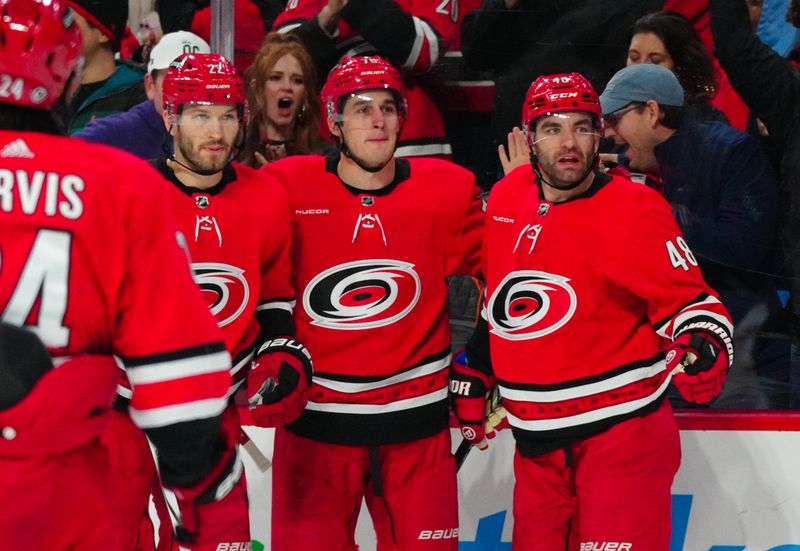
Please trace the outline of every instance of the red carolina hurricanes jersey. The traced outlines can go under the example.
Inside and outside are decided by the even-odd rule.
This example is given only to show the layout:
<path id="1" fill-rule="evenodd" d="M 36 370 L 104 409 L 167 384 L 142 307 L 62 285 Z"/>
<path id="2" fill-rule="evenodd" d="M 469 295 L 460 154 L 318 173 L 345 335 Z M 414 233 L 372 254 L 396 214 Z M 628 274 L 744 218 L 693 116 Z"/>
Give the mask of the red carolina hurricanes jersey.
<path id="1" fill-rule="evenodd" d="M 264 168 L 286 186 L 290 202 L 293 240 L 292 279 L 301 305 L 295 315 L 298 336 L 308 347 L 314 359 L 315 374 L 306 412 L 290 429 L 304 436 L 335 443 L 369 445 L 407 441 L 442 431 L 448 424 L 447 381 L 450 356 L 446 301 L 448 276 L 458 274 L 473 275 L 477 272 L 483 218 L 478 189 L 470 172 L 448 162 L 431 159 L 397 160 L 397 177 L 387 188 L 369 193 L 345 186 L 335 173 L 339 157 L 296 156 L 268 165 Z"/>
<path id="2" fill-rule="evenodd" d="M 431 93 L 431 84 L 437 80 L 426 76 L 442 57 L 457 31 L 459 8 L 458 0 L 353 0 L 338 23 L 336 34 L 332 39 L 340 57 L 379 54 L 391 62 L 403 75 L 410 116 L 406 122 L 398 145 L 397 157 L 435 156 L 449 160 L 452 150 L 445 134 L 444 121 Z M 289 32 L 315 17 L 327 4 L 328 0 L 293 0 L 287 4 L 286 10 L 279 15 L 273 27 L 280 32 Z M 318 50 L 319 43 L 306 44 L 318 65 L 325 65 L 319 57 L 331 53 Z M 323 67 L 322 72 L 331 67 Z"/>
<path id="3" fill-rule="evenodd" d="M 235 162 L 224 169 L 221 182 L 207 191 L 187 187 L 179 181 L 163 159 L 154 165 L 180 192 L 169 191 L 167 202 L 188 242 L 193 275 L 222 331 L 226 347 L 233 357 L 234 390 L 244 380 L 260 330 L 259 318 L 274 336 L 292 334 L 291 317 L 295 294 L 290 282 L 290 230 L 288 201 L 283 187 L 271 177 Z"/>
<path id="4" fill-rule="evenodd" d="M 437 103 L 442 111 L 468 112 L 491 112 L 494 100 L 495 90 L 492 72 L 487 70 L 476 71 L 467 65 L 461 50 L 461 26 L 465 15 L 481 7 L 483 0 L 439 0 L 436 9 L 447 12 L 456 24 L 450 27 L 451 37 L 445 37 L 445 42 L 450 45 L 433 70 L 436 77 L 432 83 L 432 89 Z"/>
<path id="5" fill-rule="evenodd" d="M 230 384 L 230 359 L 220 339 L 220 335 L 190 276 L 183 239 L 164 207 L 166 182 L 146 163 L 115 149 L 76 140 L 34 133 L 0 132 L 0 306 L 4 321 L 34 329 L 56 359 L 85 353 L 115 355 L 122 360 L 135 390 L 131 401 L 130 416 L 143 429 L 212 417 L 224 410 L 226 392 Z M 98 388 L 113 389 L 113 383 L 98 381 Z"/>
<path id="6" fill-rule="evenodd" d="M 487 283 L 486 315 L 490 333 L 491 361 L 508 416 L 523 453 L 540 453 L 574 439 L 596 434 L 620 420 L 654 410 L 660 402 L 671 379 L 664 361 L 666 341 L 687 330 L 702 328 L 717 335 L 730 349 L 731 322 L 727 312 L 704 280 L 665 200 L 654 191 L 625 179 L 597 174 L 592 188 L 577 198 L 555 204 L 544 201 L 530 165 L 512 171 L 493 188 L 488 204 L 484 258 Z"/>

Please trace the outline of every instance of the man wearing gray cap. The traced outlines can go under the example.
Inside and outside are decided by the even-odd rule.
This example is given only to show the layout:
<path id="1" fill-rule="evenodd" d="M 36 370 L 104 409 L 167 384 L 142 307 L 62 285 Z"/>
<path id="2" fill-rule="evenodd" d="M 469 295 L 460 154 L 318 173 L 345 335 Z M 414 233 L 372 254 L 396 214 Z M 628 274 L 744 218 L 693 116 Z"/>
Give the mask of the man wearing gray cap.
<path id="1" fill-rule="evenodd" d="M 740 350 L 751 350 L 739 340 L 757 332 L 763 320 L 757 321 L 752 317 L 757 305 L 765 305 L 767 312 L 778 308 L 771 281 L 761 274 L 770 271 L 775 235 L 778 182 L 766 155 L 748 135 L 720 122 L 701 122 L 685 115 L 683 107 L 683 90 L 678 80 L 670 70 L 655 64 L 640 64 L 626 67 L 615 74 L 600 97 L 606 135 L 627 149 L 620 155 L 620 163 L 634 172 L 643 173 L 661 181 L 663 194 L 669 203 L 709 285 L 719 293 L 739 330 L 737 340 Z M 764 367 L 767 363 L 743 354 L 738 361 L 738 365 Z M 727 386 L 722 400 L 735 398 L 737 385 Z M 754 325 L 750 333 L 742 322 L 746 316 Z M 748 407 L 763 407 L 763 404 L 748 403 Z M 733 367 L 731 380 L 735 380 L 737 368 Z"/>
<path id="2" fill-rule="evenodd" d="M 138 104 L 126 112 L 94 120 L 73 136 L 87 141 L 107 144 L 129 152 L 145 160 L 158 158 L 172 151 L 172 138 L 166 131 L 162 117 L 163 103 L 162 86 L 169 64 L 183 53 L 210 53 L 210 47 L 203 39 L 192 33 L 184 31 L 165 34 L 151 52 L 144 81 L 145 89 L 148 99 Z"/>

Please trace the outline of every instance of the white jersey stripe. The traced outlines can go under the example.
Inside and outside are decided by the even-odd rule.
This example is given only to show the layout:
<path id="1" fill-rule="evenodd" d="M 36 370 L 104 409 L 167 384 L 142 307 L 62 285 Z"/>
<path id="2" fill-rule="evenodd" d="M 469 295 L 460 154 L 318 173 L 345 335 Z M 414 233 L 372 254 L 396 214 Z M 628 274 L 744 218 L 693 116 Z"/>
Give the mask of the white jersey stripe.
<path id="1" fill-rule="evenodd" d="M 230 355 L 225 351 L 210 354 L 132 367 L 127 367 L 127 373 L 130 383 L 135 389 L 136 385 L 157 383 L 217 372 L 229 370 L 231 363 Z"/>
<path id="2" fill-rule="evenodd" d="M 500 394 L 504 398 L 516 401 L 550 403 L 579 398 L 609 392 L 635 382 L 645 380 L 666 371 L 666 360 L 661 360 L 651 365 L 634 369 L 603 380 L 583 385 L 562 389 L 547 391 L 533 391 L 513 389 L 498 385 Z"/>
<path id="3" fill-rule="evenodd" d="M 299 23 L 293 23 L 287 24 L 277 29 L 277 32 L 284 34 L 284 33 L 288 33 L 297 28 L 301 26 L 302 23 L 298 22 Z"/>
<path id="4" fill-rule="evenodd" d="M 446 387 L 425 395 L 383 404 L 352 404 L 308 402 L 306 409 L 316 411 L 329 413 L 352 414 L 377 414 L 401 411 L 412 409 L 438 402 L 447 398 L 448 394 L 448 390 Z"/>
<path id="5" fill-rule="evenodd" d="M 696 302 L 688 305 L 679 312 L 672 318 L 667 321 L 660 326 L 655 328 L 658 335 L 669 339 L 674 338 L 674 334 L 668 334 L 667 329 L 671 326 L 673 331 L 685 322 L 693 317 L 700 316 L 707 316 L 715 320 L 732 335 L 733 329 L 729 322 L 724 317 L 707 310 L 700 308 L 704 305 L 716 305 L 721 304 L 719 300 L 711 295 L 702 301 Z"/>
<path id="6" fill-rule="evenodd" d="M 415 29 L 415 35 L 412 47 L 408 57 L 402 65 L 402 69 L 410 69 L 414 67 L 417 62 L 420 55 L 425 37 L 425 31 L 423 25 L 424 22 L 416 16 L 412 16 Z"/>
<path id="7" fill-rule="evenodd" d="M 252 351 L 247 355 L 235 365 L 231 369 L 231 375 L 234 375 L 240 371 L 244 367 L 248 365 L 252 360 L 254 356 L 254 351 Z"/>
<path id="8" fill-rule="evenodd" d="M 182 404 L 144 410 L 135 409 L 131 407 L 129 411 L 131 418 L 137 426 L 144 429 L 161 427 L 177 423 L 209 418 L 220 415 L 227 405 L 227 398 L 223 397 L 196 401 Z"/>
<path id="9" fill-rule="evenodd" d="M 273 309 L 280 309 L 285 310 L 291 313 L 296 305 L 296 301 L 292 300 L 293 301 L 276 301 L 264 303 L 257 306 L 255 310 L 258 311 L 263 311 Z"/>
<path id="10" fill-rule="evenodd" d="M 396 157 L 402 157 L 426 156 L 435 155 L 448 155 L 452 154 L 452 149 L 449 143 L 439 143 L 437 144 L 413 145 L 407 145 L 398 147 L 396 151 Z"/>
<path id="11" fill-rule="evenodd" d="M 381 380 L 361 383 L 340 381 L 337 381 L 317 376 L 313 376 L 313 382 L 321 387 L 338 392 L 347 393 L 356 393 L 384 388 L 395 384 L 409 381 L 413 379 L 436 373 L 448 367 L 451 361 L 451 355 L 449 354 L 445 358 L 419 366 L 415 368 Z"/>
<path id="12" fill-rule="evenodd" d="M 658 399 L 666 389 L 672 379 L 669 375 L 660 386 L 652 393 L 639 399 L 589 411 L 575 415 L 551 419 L 529 420 L 523 420 L 509 413 L 507 417 L 511 426 L 528 431 L 546 431 L 563 429 L 596 422 L 613 417 L 634 412 L 644 407 Z"/>
<path id="13" fill-rule="evenodd" d="M 439 45 L 436 33 L 427 21 L 421 20 L 422 28 L 429 45 L 430 55 L 430 66 L 432 66 L 439 60 Z"/>

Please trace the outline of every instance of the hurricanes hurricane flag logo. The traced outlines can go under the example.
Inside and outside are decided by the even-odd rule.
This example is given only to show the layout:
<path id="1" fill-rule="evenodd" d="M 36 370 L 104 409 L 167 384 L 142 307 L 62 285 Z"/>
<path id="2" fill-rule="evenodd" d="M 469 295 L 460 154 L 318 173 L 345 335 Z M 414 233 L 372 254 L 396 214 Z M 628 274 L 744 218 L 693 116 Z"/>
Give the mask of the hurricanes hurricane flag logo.
<path id="1" fill-rule="evenodd" d="M 539 271 L 516 271 L 507 275 L 498 286 L 492 296 L 487 306 L 491 332 L 507 340 L 523 340 L 536 338 L 549 334 L 566 324 L 574 313 L 577 305 L 576 295 L 567 278 Z"/>
<path id="2" fill-rule="evenodd" d="M 194 280 L 200 288 L 207 303 L 219 326 L 223 327 L 234 321 L 244 310 L 249 300 L 249 287 L 243 270 L 230 265 L 219 263 L 192 263 L 192 269 Z"/>
<path id="3" fill-rule="evenodd" d="M 391 324 L 407 315 L 418 302 L 421 289 L 419 277 L 412 264 L 395 260 L 373 259 L 347 263 L 335 266 L 319 274 L 310 281 L 304 292 L 303 301 L 305 310 L 312 319 L 312 324 L 339 330 L 352 330 L 381 327 Z"/>

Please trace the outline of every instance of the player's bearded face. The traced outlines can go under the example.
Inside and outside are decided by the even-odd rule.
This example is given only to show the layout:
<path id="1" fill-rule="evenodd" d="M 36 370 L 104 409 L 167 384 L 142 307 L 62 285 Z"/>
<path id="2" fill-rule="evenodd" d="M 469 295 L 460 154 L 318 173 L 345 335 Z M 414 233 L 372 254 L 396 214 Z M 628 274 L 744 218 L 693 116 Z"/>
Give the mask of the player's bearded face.
<path id="1" fill-rule="evenodd" d="M 537 122 L 533 145 L 541 170 L 550 185 L 557 189 L 571 189 L 585 178 L 590 170 L 598 147 L 600 137 L 590 116 L 581 112 L 557 113 L 543 118 Z"/>
<path id="2" fill-rule="evenodd" d="M 239 129 L 239 122 L 238 111 L 235 105 L 186 105 L 179 119 L 177 132 L 175 136 L 175 154 L 177 159 L 195 169 L 206 171 L 215 171 L 222 170 L 229 160 Z"/>
<path id="3" fill-rule="evenodd" d="M 347 100 L 343 109 L 341 126 L 337 130 L 341 132 L 351 156 L 367 167 L 382 167 L 394 156 L 400 127 L 400 121 L 396 99 L 391 91 L 383 90 L 376 90 L 357 93 Z"/>

